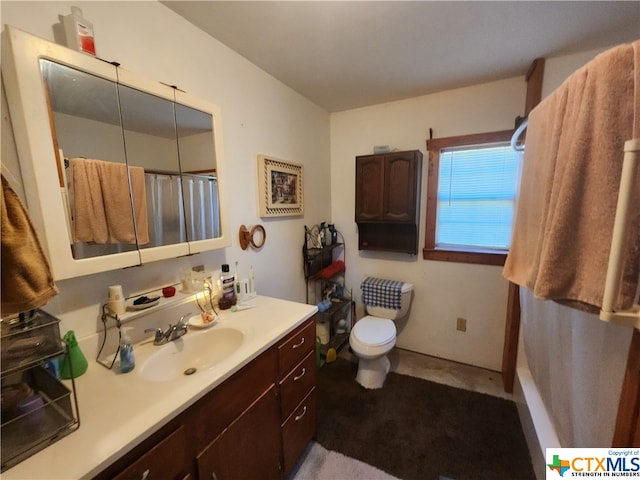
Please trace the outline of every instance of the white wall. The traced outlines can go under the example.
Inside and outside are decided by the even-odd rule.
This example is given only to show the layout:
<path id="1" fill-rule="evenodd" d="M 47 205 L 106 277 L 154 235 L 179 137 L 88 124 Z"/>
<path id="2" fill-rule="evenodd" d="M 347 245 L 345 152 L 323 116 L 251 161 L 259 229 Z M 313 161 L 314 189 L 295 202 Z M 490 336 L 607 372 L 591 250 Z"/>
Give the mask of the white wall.
<path id="1" fill-rule="evenodd" d="M 223 148 L 229 186 L 227 190 L 229 221 L 233 246 L 225 250 L 160 262 L 145 266 L 58 282 L 60 294 L 49 303 L 46 309 L 62 318 L 62 330 L 74 329 L 78 338 L 94 333 L 101 324 L 98 319 L 100 304 L 106 301 L 107 285 L 122 284 L 126 295 L 178 282 L 180 268 L 200 264 L 209 269 L 219 268 L 221 264 L 239 262 L 239 274 L 246 276 L 250 265 L 254 267 L 258 293 L 303 302 L 305 294 L 301 255 L 305 224 L 315 224 L 330 217 L 329 114 L 186 21 L 158 2 L 123 2 L 91 1 L 55 2 L 1 1 L 1 23 L 9 24 L 51 41 L 55 40 L 59 16 L 69 14 L 71 5 L 78 5 L 86 18 L 93 22 L 98 56 L 111 61 L 118 61 L 123 68 L 151 79 L 174 85 L 221 107 L 223 127 Z M 265 220 L 258 218 L 256 174 L 258 154 L 267 154 L 303 164 L 305 177 L 305 216 Z M 2 171 L 13 184 L 21 180 L 3 98 L 2 145 Z M 241 251 L 237 238 L 239 225 L 253 225 L 262 222 L 268 235 L 265 245 L 260 251 Z"/>
<path id="2" fill-rule="evenodd" d="M 507 292 L 507 282 L 501 276 L 501 267 L 476 265 L 423 260 L 421 251 L 424 244 L 427 166 L 426 142 L 431 127 L 435 138 L 512 129 L 515 117 L 524 113 L 526 86 L 524 77 L 513 78 L 375 106 L 336 113 L 331 116 L 331 144 L 332 220 L 345 237 L 346 248 L 347 284 L 353 288 L 359 309 L 359 316 L 363 315 L 359 285 L 364 276 L 371 275 L 414 283 L 415 293 L 409 317 L 398 336 L 397 345 L 401 348 L 501 371 Z M 424 155 L 423 165 L 419 251 L 418 256 L 358 251 L 357 227 L 354 221 L 355 209 L 355 155 L 372 153 L 374 145 L 385 145 L 402 150 L 420 149 Z M 457 316 L 468 319 L 466 333 L 456 331 Z"/>

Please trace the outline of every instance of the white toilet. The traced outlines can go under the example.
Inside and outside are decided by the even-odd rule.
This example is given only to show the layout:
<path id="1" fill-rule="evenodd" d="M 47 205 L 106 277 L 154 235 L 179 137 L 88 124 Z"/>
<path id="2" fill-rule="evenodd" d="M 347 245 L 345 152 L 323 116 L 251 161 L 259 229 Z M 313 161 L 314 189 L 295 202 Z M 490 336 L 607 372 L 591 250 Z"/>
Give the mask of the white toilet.
<path id="1" fill-rule="evenodd" d="M 349 340 L 352 351 L 358 358 L 358 369 L 356 381 L 364 387 L 370 389 L 382 388 L 391 364 L 386 354 L 394 347 L 396 340 L 396 327 L 394 320 L 404 317 L 408 312 L 411 301 L 413 285 L 408 283 L 403 283 L 401 287 L 400 300 L 400 309 L 396 309 L 377 306 L 367 305 L 364 295 L 365 308 L 368 315 L 357 321 L 351 331 Z"/>

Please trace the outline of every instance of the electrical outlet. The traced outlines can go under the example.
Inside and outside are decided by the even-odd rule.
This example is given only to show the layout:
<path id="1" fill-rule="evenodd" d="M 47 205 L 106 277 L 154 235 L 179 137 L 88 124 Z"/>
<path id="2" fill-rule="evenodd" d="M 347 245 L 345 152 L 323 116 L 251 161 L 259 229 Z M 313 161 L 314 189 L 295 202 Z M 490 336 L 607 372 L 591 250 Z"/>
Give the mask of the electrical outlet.
<path id="1" fill-rule="evenodd" d="M 466 332 L 467 323 L 467 319 L 465 318 L 458 317 L 457 320 L 456 326 L 456 330 L 463 332 Z"/>

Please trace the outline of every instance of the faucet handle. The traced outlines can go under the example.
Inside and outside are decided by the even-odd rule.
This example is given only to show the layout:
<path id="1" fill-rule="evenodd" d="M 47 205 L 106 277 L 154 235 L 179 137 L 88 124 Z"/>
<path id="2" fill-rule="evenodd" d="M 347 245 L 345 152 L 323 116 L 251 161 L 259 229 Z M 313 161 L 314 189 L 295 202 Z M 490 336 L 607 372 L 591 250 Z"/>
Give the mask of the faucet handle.
<path id="1" fill-rule="evenodd" d="M 177 326 L 180 327 L 184 327 L 188 328 L 189 325 L 183 320 L 187 317 L 189 317 L 193 314 L 190 312 L 182 316 L 178 322 Z"/>
<path id="2" fill-rule="evenodd" d="M 158 344 L 163 343 L 164 339 L 165 339 L 164 334 L 164 332 L 159 328 L 148 328 L 143 331 L 146 333 L 150 333 L 154 332 L 155 334 L 154 340 L 154 344 Z"/>

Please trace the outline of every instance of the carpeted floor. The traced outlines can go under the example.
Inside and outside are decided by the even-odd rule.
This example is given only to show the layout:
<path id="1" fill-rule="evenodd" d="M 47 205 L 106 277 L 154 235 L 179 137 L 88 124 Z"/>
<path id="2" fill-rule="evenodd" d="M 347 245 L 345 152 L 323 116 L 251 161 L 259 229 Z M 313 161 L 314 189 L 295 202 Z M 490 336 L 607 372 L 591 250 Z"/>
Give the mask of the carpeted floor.
<path id="1" fill-rule="evenodd" d="M 323 366 L 319 373 L 319 389 L 318 393 L 319 415 L 317 442 L 326 448 L 359 460 L 404 480 L 438 480 L 441 476 L 455 480 L 536 480 L 514 401 L 451 387 L 404 375 L 389 373 L 384 388 L 377 390 L 367 390 L 355 382 L 356 364 L 340 358 L 336 362 Z"/>

